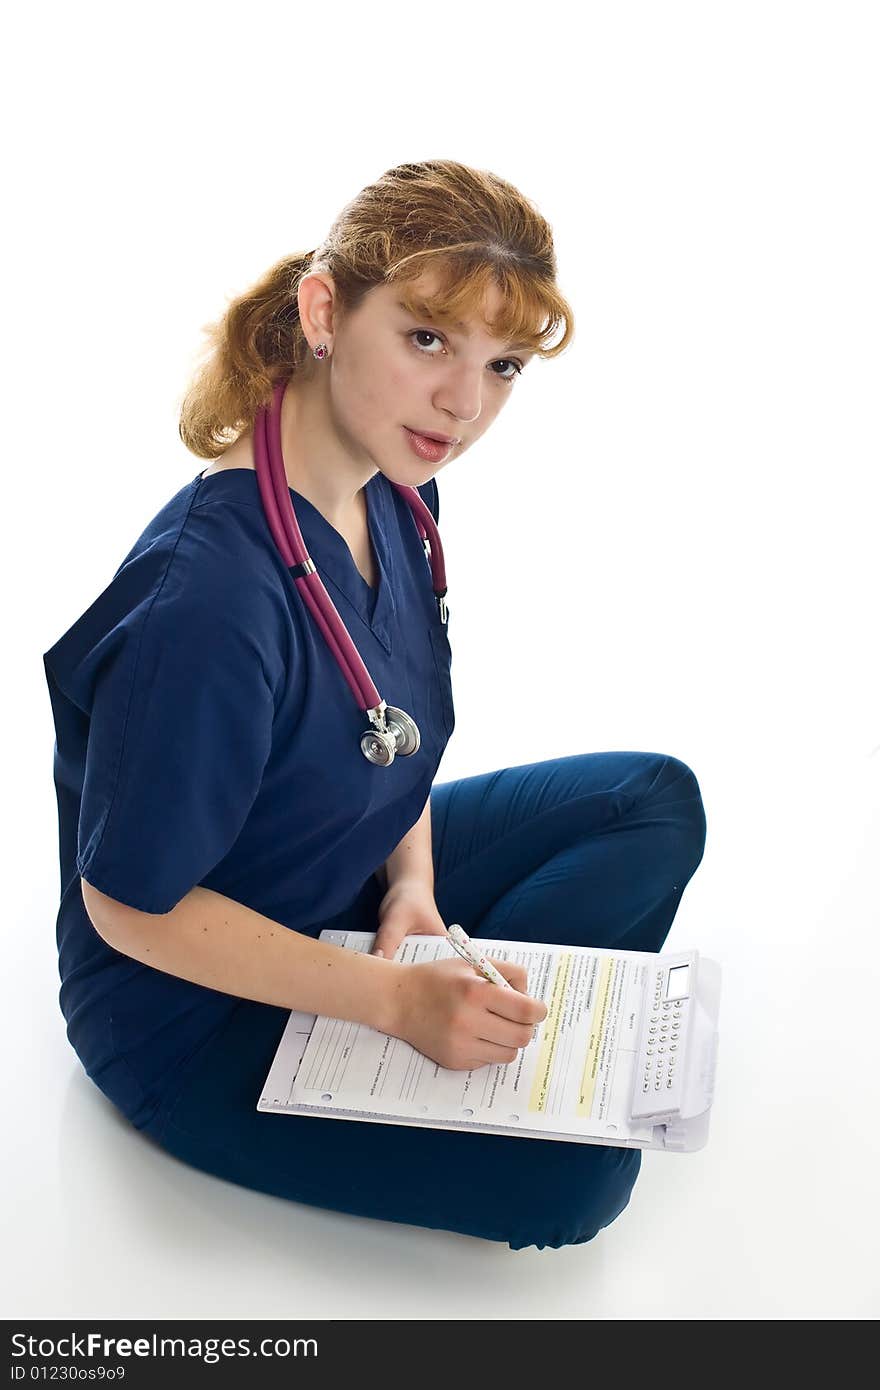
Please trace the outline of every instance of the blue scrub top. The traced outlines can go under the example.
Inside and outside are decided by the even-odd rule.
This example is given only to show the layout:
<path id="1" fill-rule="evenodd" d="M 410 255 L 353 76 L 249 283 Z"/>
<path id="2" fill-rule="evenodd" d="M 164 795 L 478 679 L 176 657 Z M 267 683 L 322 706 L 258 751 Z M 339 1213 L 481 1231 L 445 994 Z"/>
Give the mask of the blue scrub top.
<path id="1" fill-rule="evenodd" d="M 255 471 L 232 469 L 193 479 L 160 510 L 128 553 L 110 585 L 43 657 L 55 725 L 54 773 L 59 815 L 61 902 L 56 925 L 61 983 L 60 1002 L 70 1040 L 89 1074 L 140 1128 L 150 1121 L 186 1059 L 227 1020 L 238 999 L 146 966 L 114 950 L 96 933 L 82 903 L 80 876 L 107 895 L 147 913 L 166 914 L 197 884 L 224 894 L 297 931 L 316 936 L 323 922 L 348 907 L 421 814 L 454 724 L 450 645 L 433 593 L 429 564 L 408 504 L 379 472 L 365 486 L 368 523 L 380 575 L 375 591 L 362 577 L 342 536 L 306 498 L 290 490 L 305 545 L 382 698 L 413 716 L 422 737 L 418 751 L 381 768 L 366 761 L 358 740 L 369 725 L 288 571 L 265 519 Z M 440 507 L 435 479 L 418 488 L 436 521 Z"/>

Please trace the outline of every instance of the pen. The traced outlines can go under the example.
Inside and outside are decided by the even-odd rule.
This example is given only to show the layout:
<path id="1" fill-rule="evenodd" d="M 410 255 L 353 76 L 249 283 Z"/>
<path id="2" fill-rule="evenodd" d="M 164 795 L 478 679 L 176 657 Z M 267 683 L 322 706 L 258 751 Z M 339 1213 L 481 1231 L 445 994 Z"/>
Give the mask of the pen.
<path id="1" fill-rule="evenodd" d="M 450 942 L 458 954 L 482 974 L 487 980 L 504 988 L 512 988 L 508 981 L 504 978 L 485 956 L 471 941 L 458 923 L 447 927 L 447 934 Z"/>

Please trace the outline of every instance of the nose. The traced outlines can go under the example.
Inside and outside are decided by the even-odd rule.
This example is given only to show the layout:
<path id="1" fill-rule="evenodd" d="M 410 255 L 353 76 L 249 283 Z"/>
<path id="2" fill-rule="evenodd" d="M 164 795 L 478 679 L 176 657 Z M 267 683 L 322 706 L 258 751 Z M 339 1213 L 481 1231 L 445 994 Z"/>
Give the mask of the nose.
<path id="1" fill-rule="evenodd" d="M 435 397 L 435 402 L 439 409 L 453 417 L 457 424 L 472 424 L 479 419 L 482 408 L 482 376 L 466 366 L 456 370 L 451 370 L 437 390 Z M 451 428 L 450 432 L 459 433 Z"/>

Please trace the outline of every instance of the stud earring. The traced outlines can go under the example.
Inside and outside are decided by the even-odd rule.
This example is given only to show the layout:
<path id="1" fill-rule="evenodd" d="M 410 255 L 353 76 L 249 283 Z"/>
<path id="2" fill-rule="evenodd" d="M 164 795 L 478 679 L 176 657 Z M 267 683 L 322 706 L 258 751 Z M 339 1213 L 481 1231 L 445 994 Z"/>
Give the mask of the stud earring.
<path id="1" fill-rule="evenodd" d="M 328 352 L 327 345 L 323 343 L 319 343 L 314 349 L 313 353 L 314 357 L 320 360 L 326 356 Z"/>

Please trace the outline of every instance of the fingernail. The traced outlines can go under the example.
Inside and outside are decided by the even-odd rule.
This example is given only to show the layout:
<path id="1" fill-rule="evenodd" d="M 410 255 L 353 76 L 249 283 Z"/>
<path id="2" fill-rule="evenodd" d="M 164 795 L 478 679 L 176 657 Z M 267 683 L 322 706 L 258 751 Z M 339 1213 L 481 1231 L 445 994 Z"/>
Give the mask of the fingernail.
<path id="1" fill-rule="evenodd" d="M 373 952 L 374 955 L 378 957 L 384 957 L 384 952 L 380 949 Z"/>

